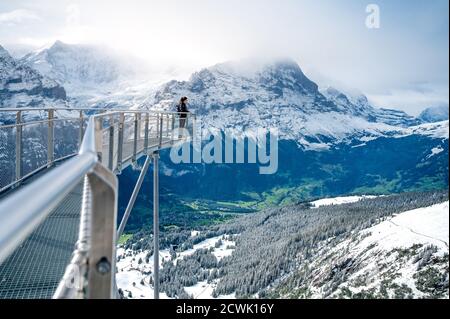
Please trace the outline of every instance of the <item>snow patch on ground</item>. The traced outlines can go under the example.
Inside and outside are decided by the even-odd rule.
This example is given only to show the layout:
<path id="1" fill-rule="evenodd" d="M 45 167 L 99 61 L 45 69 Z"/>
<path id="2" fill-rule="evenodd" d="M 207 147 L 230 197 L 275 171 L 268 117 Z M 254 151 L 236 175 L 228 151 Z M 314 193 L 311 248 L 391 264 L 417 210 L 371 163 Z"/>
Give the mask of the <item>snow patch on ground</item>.
<path id="1" fill-rule="evenodd" d="M 219 260 L 226 256 L 231 255 L 234 249 L 226 248 L 230 246 L 234 246 L 234 242 L 227 239 L 222 239 L 223 236 L 216 236 L 218 237 L 213 237 L 205 240 L 193 246 L 193 248 L 185 250 L 185 251 L 178 253 L 175 262 L 181 259 L 186 256 L 190 256 L 200 249 L 205 249 L 214 248 L 217 242 L 221 241 L 223 243 L 211 253 Z"/>
<path id="2" fill-rule="evenodd" d="M 449 238 L 449 202 L 439 204 L 401 213 L 386 221 L 380 223 L 364 231 L 365 234 L 371 234 L 360 243 L 361 250 L 373 244 L 377 244 L 379 248 L 386 250 L 400 247 L 407 248 L 415 244 L 432 244 L 444 249 L 448 248 Z"/>
<path id="3" fill-rule="evenodd" d="M 216 280 L 212 283 L 207 283 L 207 281 L 203 281 L 199 282 L 193 286 L 189 287 L 185 287 L 185 291 L 189 294 L 193 296 L 194 299 L 214 299 L 212 295 L 213 291 L 217 284 L 218 280 Z M 221 295 L 216 298 L 217 299 L 234 299 L 236 298 L 234 292 L 233 294 L 227 295 Z"/>
<path id="4" fill-rule="evenodd" d="M 378 196 L 367 195 L 363 195 L 361 196 L 347 196 L 343 197 L 327 198 L 322 199 L 311 202 L 314 208 L 320 207 L 322 206 L 337 205 L 351 203 L 357 202 L 364 199 L 369 199 L 377 197 Z"/>
<path id="5" fill-rule="evenodd" d="M 421 125 L 410 127 L 404 130 L 403 136 L 412 134 L 428 136 L 434 138 L 449 139 L 449 121 L 447 120 L 441 122 L 421 124 Z"/>
<path id="6" fill-rule="evenodd" d="M 123 290 L 126 298 L 139 299 L 154 299 L 154 290 L 150 285 L 148 281 L 148 277 L 143 275 L 141 271 L 135 269 L 120 272 L 116 274 L 116 280 L 117 286 Z M 160 293 L 160 299 L 169 299 L 165 293 Z M 141 284 L 141 279 L 143 281 Z"/>
<path id="7" fill-rule="evenodd" d="M 428 159 L 438 154 L 439 154 L 445 150 L 440 146 L 439 146 L 437 147 L 436 147 L 431 150 L 431 154 L 427 155 L 426 159 L 427 158 Z"/>
<path id="8" fill-rule="evenodd" d="M 195 230 L 192 230 L 191 233 L 191 237 L 193 237 L 198 236 L 200 232 Z"/>
<path id="9" fill-rule="evenodd" d="M 118 256 L 116 278 L 117 286 L 124 292 L 124 296 L 128 298 L 139 299 L 152 299 L 154 295 L 153 285 L 150 284 L 150 280 L 153 269 L 153 255 L 148 258 L 148 262 L 146 262 L 148 251 L 144 251 L 136 253 L 130 249 L 126 250 L 120 246 L 117 251 L 117 258 Z M 228 235 L 218 236 L 207 239 L 197 244 L 191 249 L 176 253 L 175 264 L 184 257 L 192 255 L 199 249 L 208 249 L 213 248 L 212 254 L 219 260 L 232 254 L 234 250 L 235 242 L 229 239 Z M 195 298 L 202 299 L 212 299 L 212 293 L 217 284 L 217 280 L 211 283 L 204 282 L 200 282 L 191 287 L 185 287 L 185 291 L 190 294 Z M 169 249 L 160 250 L 159 259 L 161 269 L 163 260 L 168 261 L 171 259 Z M 160 299 L 170 299 L 165 293 L 160 293 Z M 225 296 L 220 296 L 217 298 L 234 298 L 234 294 Z M 199 231 L 191 231 L 191 236 L 198 236 Z M 222 244 L 217 245 L 218 241 Z"/>

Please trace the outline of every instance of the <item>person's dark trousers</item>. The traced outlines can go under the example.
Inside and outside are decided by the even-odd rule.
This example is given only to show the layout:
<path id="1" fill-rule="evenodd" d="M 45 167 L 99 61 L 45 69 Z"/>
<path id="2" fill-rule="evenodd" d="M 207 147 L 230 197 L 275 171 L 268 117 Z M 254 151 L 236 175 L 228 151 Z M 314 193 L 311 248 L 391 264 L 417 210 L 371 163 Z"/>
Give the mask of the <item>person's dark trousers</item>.
<path id="1" fill-rule="evenodd" d="M 180 119 L 179 126 L 180 129 L 184 129 L 186 124 L 186 116 L 180 115 Z M 182 133 L 180 130 L 179 134 L 179 138 L 183 138 Z"/>

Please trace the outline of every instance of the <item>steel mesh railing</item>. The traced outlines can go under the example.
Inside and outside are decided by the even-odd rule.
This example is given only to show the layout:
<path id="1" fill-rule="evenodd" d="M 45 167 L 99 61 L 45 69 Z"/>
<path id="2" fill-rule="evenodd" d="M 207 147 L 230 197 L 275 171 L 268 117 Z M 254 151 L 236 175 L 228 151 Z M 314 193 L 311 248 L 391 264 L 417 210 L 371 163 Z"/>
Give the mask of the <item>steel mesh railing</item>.
<path id="1" fill-rule="evenodd" d="M 54 121 L 54 154 L 55 158 L 64 158 L 76 154 L 80 146 L 81 141 L 78 137 L 82 128 L 80 128 L 81 124 L 79 119 L 58 119 Z"/>
<path id="2" fill-rule="evenodd" d="M 10 185 L 15 181 L 16 143 L 15 144 L 17 128 L 14 126 L 6 126 L 2 128 L 0 127 L 0 185 L 0 189 L 5 186 Z"/>
<path id="3" fill-rule="evenodd" d="M 59 161 L 75 155 L 80 145 L 87 119 L 86 110 L 74 109 L 28 109 L 0 109 L 0 129 L 0 179 L 0 193 L 13 187 L 41 170 L 50 166 Z M 96 112 L 94 109 L 89 112 Z"/>
<path id="4" fill-rule="evenodd" d="M 26 176 L 34 172 L 47 166 L 48 162 L 48 123 L 46 122 L 40 122 L 33 124 L 22 124 L 22 150 L 21 161 L 22 169 L 21 167 L 22 176 Z"/>
<path id="5" fill-rule="evenodd" d="M 80 145 L 83 134 L 86 127 L 88 117 L 87 113 L 104 113 L 105 110 L 96 109 L 92 110 L 74 109 L 0 109 L 0 118 L 8 119 L 8 124 L 0 125 L 0 164 L 2 169 L 0 173 L 0 193 L 18 184 L 22 181 L 43 169 L 52 166 L 56 162 L 75 155 Z M 176 132 L 179 126 L 179 115 L 175 113 L 154 112 L 150 115 L 144 111 L 113 111 L 99 117 L 103 133 L 102 140 L 103 145 L 101 153 L 106 155 L 101 159 L 105 166 L 117 172 L 141 155 L 146 149 L 179 139 Z M 15 118 L 15 123 L 10 122 Z"/>

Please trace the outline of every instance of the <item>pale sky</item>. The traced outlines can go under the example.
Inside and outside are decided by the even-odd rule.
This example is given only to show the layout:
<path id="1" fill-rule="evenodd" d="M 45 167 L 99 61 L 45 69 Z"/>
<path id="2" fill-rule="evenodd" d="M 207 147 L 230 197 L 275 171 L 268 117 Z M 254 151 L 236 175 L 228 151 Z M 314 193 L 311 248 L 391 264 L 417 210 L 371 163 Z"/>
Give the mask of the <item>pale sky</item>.
<path id="1" fill-rule="evenodd" d="M 151 64 L 180 65 L 193 70 L 225 61 L 255 56 L 281 56 L 294 58 L 309 77 L 320 85 L 333 85 L 340 88 L 357 89 L 365 93 L 376 106 L 402 109 L 413 115 L 417 114 L 425 107 L 448 103 L 449 85 L 449 46 L 448 39 L 449 21 L 447 0 L 268 0 L 94 0 L 0 0 L 0 44 L 15 53 L 38 48 L 50 44 L 58 39 L 70 43 L 90 43 L 103 44 L 145 59 Z M 380 29 L 370 29 L 366 27 L 366 6 L 373 3 L 380 7 Z"/>

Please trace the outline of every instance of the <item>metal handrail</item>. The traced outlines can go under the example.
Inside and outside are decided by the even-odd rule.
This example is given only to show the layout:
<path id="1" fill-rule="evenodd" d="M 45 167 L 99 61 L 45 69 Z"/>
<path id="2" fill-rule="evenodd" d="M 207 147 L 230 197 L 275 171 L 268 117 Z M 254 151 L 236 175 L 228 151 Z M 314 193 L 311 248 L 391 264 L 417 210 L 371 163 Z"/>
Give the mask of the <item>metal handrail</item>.
<path id="1" fill-rule="evenodd" d="M 92 154 L 96 156 L 95 132 L 95 118 L 90 116 L 88 126 L 85 132 L 82 143 L 81 143 L 79 151 L 79 155 L 88 154 Z"/>
<path id="2" fill-rule="evenodd" d="M 176 113 L 181 114 L 193 114 L 189 112 L 178 112 L 158 110 L 146 109 L 129 109 L 113 108 L 109 109 L 95 108 L 0 108 L 0 112 L 19 112 L 17 111 L 34 112 L 41 111 L 46 112 L 50 110 L 59 111 L 89 111 L 108 112 L 109 115 L 112 112 L 140 113 L 145 113 L 150 112 L 156 114 L 172 114 Z"/>
<path id="3" fill-rule="evenodd" d="M 20 126 L 24 127 L 26 126 L 30 126 L 39 124 L 43 124 L 51 122 L 66 121 L 79 121 L 79 118 L 74 118 L 76 117 L 72 118 L 56 118 L 49 120 L 50 119 L 32 121 L 26 122 L 2 125 L 0 125 L 0 129 L 12 128 Z"/>
<path id="4" fill-rule="evenodd" d="M 96 132 L 98 128 L 98 118 L 91 116 L 77 157 L 87 156 L 94 157 L 96 160 L 89 170 L 85 172 L 82 205 L 80 215 L 80 222 L 78 240 L 71 261 L 67 267 L 64 275 L 53 297 L 58 298 L 82 298 L 86 296 L 93 298 L 99 298 L 112 297 L 114 278 L 114 258 L 113 248 L 115 244 L 115 223 L 117 211 L 117 181 L 113 173 L 106 170 L 98 161 L 97 151 L 98 149 Z M 101 271 L 98 265 L 105 258 L 109 264 L 107 274 Z M 99 273 L 103 280 L 94 280 L 91 286 L 97 287 L 88 287 L 93 273 Z M 105 238 L 96 242 L 92 240 L 100 229 Z M 102 246 L 100 242 L 106 242 L 106 249 L 100 249 L 100 258 L 96 257 L 95 250 L 99 251 L 98 246 Z M 88 285 L 87 293 L 83 292 Z M 106 236 L 108 232 L 112 232 L 110 236 Z M 110 197 L 106 196 L 109 190 Z M 102 281 L 107 281 L 106 286 Z M 107 218 L 107 224 L 103 220 Z M 99 204 L 104 207 L 99 208 Z"/>
<path id="5" fill-rule="evenodd" d="M 23 108 L 0 108 L 0 112 L 8 112 L 27 111 L 39 111 L 58 110 L 68 110 L 68 111 L 72 110 L 76 111 L 85 110 L 93 110 L 104 111 L 108 109 L 94 108 L 74 108 L 70 107 L 64 108 L 60 107 L 52 108 L 51 107 L 45 108 L 39 108 L 25 107 Z"/>

